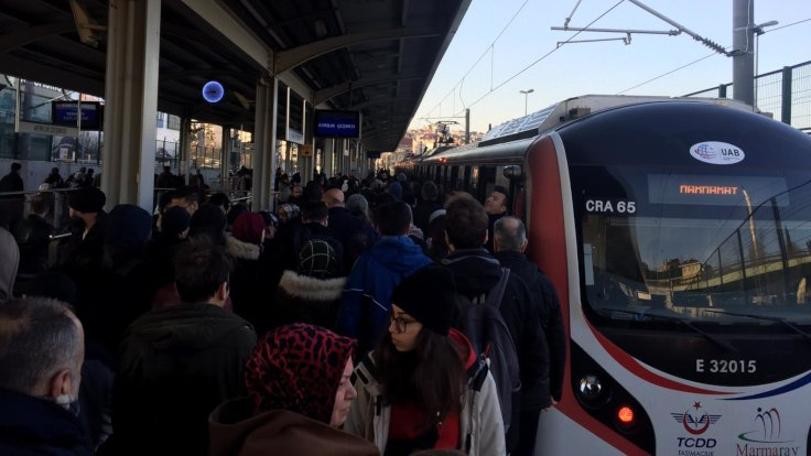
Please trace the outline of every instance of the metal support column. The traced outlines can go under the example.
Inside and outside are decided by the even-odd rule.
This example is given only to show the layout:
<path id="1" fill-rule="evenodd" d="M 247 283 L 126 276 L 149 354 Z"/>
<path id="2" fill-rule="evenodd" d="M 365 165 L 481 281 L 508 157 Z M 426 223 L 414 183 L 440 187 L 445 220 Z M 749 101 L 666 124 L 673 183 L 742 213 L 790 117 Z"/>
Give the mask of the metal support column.
<path id="1" fill-rule="evenodd" d="M 792 83 L 793 71 L 792 67 L 787 66 L 783 68 L 782 75 L 782 94 L 781 101 L 782 105 L 781 114 L 781 121 L 790 125 L 791 125 L 792 111 Z"/>
<path id="2" fill-rule="evenodd" d="M 468 108 L 469 109 L 465 109 L 465 144 L 469 144 L 470 142 L 470 109 Z"/>
<path id="3" fill-rule="evenodd" d="M 339 175 L 343 174 L 343 163 L 344 155 L 343 157 L 344 143 L 345 139 L 335 138 L 335 174 Z"/>
<path id="4" fill-rule="evenodd" d="M 191 125 L 191 119 L 187 116 L 181 117 L 179 137 L 179 150 L 176 151 L 176 158 L 178 161 L 177 171 L 178 175 L 183 176 L 185 175 L 185 182 L 187 186 L 189 182 L 189 176 L 188 171 L 190 167 L 191 159 L 190 147 Z"/>
<path id="5" fill-rule="evenodd" d="M 335 139 L 329 138 L 324 140 L 324 144 L 323 157 L 324 165 L 323 172 L 326 173 L 327 177 L 330 178 L 334 175 L 333 167 L 334 159 Z"/>
<path id="6" fill-rule="evenodd" d="M 227 193 L 230 189 L 229 173 L 230 169 L 231 143 L 232 145 L 231 136 L 232 130 L 226 126 L 222 126 L 221 158 L 221 166 L 220 170 L 221 174 L 221 190 Z"/>
<path id="7" fill-rule="evenodd" d="M 107 53 L 105 87 L 104 152 L 102 179 L 102 189 L 107 195 L 108 207 L 123 203 L 136 204 L 152 213 L 153 208 L 153 197 L 155 165 L 156 134 L 161 8 L 161 0 L 110 0 L 108 11 Z"/>
<path id="8" fill-rule="evenodd" d="M 733 81 L 734 99 L 745 103 L 754 107 L 754 48 L 755 44 L 754 29 L 754 0 L 733 0 L 733 47 L 734 51 L 733 62 Z"/>
<path id="9" fill-rule="evenodd" d="M 278 85 L 278 80 L 274 75 L 265 80 L 258 81 L 256 94 L 254 145 L 253 160 L 254 172 L 252 190 L 254 207 L 258 210 L 263 210 L 271 208 L 272 202 L 273 176 L 277 165 L 276 150 L 276 136 L 277 120 L 276 109 Z"/>

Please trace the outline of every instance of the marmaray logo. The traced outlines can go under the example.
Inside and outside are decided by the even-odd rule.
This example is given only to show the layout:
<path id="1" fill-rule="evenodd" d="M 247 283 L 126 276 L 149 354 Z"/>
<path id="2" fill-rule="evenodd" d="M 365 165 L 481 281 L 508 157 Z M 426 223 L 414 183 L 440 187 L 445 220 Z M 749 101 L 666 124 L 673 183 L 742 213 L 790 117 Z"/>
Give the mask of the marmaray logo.
<path id="1" fill-rule="evenodd" d="M 768 454 L 798 456 L 801 448 L 791 439 L 783 436 L 783 419 L 777 408 L 773 407 L 768 409 L 758 408 L 753 420 L 754 430 L 742 433 L 738 437 L 740 441 L 736 446 L 736 456 L 759 456 Z"/>
<path id="2" fill-rule="evenodd" d="M 705 433 L 711 425 L 717 422 L 722 416 L 718 414 L 709 414 L 702 410 L 701 402 L 695 402 L 691 408 L 686 410 L 682 413 L 671 413 L 671 416 L 679 423 L 683 426 L 685 430 L 692 435 L 700 435 Z"/>
<path id="3" fill-rule="evenodd" d="M 754 420 L 756 429 L 739 435 L 740 439 L 748 442 L 759 443 L 787 443 L 791 440 L 781 440 L 782 420 L 780 413 L 776 408 L 773 407 L 767 410 L 758 407 Z"/>

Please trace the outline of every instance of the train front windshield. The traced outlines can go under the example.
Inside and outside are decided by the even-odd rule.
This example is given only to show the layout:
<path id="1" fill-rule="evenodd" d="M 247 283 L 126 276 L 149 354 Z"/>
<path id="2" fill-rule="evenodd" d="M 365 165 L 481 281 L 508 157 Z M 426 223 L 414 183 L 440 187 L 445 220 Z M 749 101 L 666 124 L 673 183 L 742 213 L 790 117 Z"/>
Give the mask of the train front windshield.
<path id="1" fill-rule="evenodd" d="M 644 104 L 603 112 L 560 129 L 559 134 L 567 158 L 575 219 L 580 277 L 580 305 L 592 328 L 634 358 L 672 375 L 700 383 L 731 386 L 768 384 L 811 370 L 811 356 L 807 356 L 811 334 L 811 140 L 805 135 L 773 120 L 734 109 L 694 103 L 670 102 Z M 790 364 L 784 362 L 786 352 L 796 354 Z"/>
<path id="2" fill-rule="evenodd" d="M 572 166 L 572 178 L 579 206 L 580 241 L 584 302 L 602 319 L 641 322 L 671 318 L 724 326 L 785 325 L 785 321 L 801 325 L 811 324 L 811 195 L 811 173 L 795 171 L 768 172 L 751 170 L 746 173 L 727 173 L 656 167 Z"/>

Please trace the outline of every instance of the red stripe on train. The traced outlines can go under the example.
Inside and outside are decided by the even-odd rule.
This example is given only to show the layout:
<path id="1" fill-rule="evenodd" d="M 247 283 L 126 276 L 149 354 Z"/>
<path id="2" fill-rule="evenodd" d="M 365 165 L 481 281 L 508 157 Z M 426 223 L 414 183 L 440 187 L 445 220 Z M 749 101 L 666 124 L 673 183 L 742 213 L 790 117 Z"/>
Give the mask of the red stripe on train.
<path id="1" fill-rule="evenodd" d="M 529 222 L 529 255 L 548 276 L 554 285 L 560 299 L 562 316 L 568 346 L 571 339 L 570 322 L 567 259 L 563 213 L 563 203 L 558 163 L 554 144 L 551 137 L 547 136 L 533 143 L 530 147 L 528 157 L 528 175 L 531 179 L 528 199 L 531 203 Z M 629 455 L 645 455 L 644 451 L 618 434 L 612 429 L 585 412 L 579 405 L 571 388 L 570 358 L 571 348 L 567 347 L 562 396 L 557 408 L 571 419 L 623 453 Z"/>

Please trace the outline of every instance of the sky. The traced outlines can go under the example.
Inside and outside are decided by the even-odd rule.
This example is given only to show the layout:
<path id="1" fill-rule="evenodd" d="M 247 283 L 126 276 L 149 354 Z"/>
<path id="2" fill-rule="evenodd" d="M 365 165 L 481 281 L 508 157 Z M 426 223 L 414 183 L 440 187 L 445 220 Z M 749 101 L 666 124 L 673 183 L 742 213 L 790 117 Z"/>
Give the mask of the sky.
<path id="1" fill-rule="evenodd" d="M 732 58 L 717 54 L 672 74 L 632 90 L 627 90 L 643 82 L 711 54 L 712 50 L 684 34 L 678 36 L 633 34 L 630 46 L 618 41 L 576 44 L 566 44 L 512 80 L 510 78 L 572 36 L 574 32 L 549 30 L 553 26 L 562 26 L 578 0 L 472 0 L 470 5 L 428 88 L 410 127 L 417 128 L 429 124 L 423 117 L 448 118 L 463 115 L 465 107 L 471 108 L 471 130 L 486 131 L 488 127 L 524 115 L 525 96 L 518 91 L 534 89 L 527 99 L 528 111 L 533 112 L 567 98 L 587 94 L 614 94 L 678 96 L 732 81 Z M 648 6 L 695 32 L 731 49 L 733 0 L 642 0 Z M 811 20 L 797 25 L 765 33 L 760 37 L 757 61 L 758 74 L 811 60 Z M 672 30 L 672 26 L 626 0 L 595 23 L 591 27 L 655 30 Z M 755 25 L 775 20 L 780 23 L 775 28 L 811 17 L 811 0 L 754 0 Z M 569 25 L 583 28 L 620 0 L 582 0 Z M 623 36 L 618 34 L 583 32 L 574 40 Z M 525 2 L 520 12 L 500 37 L 495 39 Z"/>

